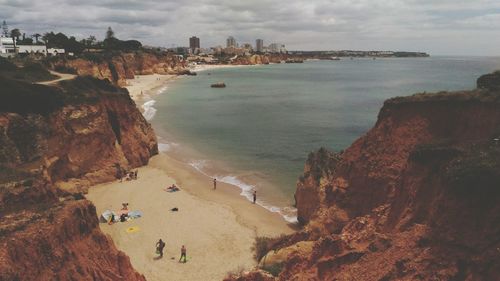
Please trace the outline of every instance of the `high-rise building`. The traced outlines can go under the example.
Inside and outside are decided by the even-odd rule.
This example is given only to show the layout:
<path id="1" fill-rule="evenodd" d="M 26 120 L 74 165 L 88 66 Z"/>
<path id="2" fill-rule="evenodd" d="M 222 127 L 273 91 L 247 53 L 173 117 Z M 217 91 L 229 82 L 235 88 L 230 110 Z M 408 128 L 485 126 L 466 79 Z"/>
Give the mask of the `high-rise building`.
<path id="1" fill-rule="evenodd" d="M 256 42 L 256 52 L 263 52 L 264 47 L 264 43 L 263 39 L 257 39 Z"/>
<path id="2" fill-rule="evenodd" d="M 189 48 L 190 48 L 192 53 L 194 53 L 196 49 L 199 49 L 200 47 L 200 39 L 198 37 L 194 36 L 190 38 L 189 39 Z"/>
<path id="3" fill-rule="evenodd" d="M 235 38 L 231 36 L 230 35 L 227 39 L 227 43 L 226 47 L 237 47 L 237 44 Z"/>

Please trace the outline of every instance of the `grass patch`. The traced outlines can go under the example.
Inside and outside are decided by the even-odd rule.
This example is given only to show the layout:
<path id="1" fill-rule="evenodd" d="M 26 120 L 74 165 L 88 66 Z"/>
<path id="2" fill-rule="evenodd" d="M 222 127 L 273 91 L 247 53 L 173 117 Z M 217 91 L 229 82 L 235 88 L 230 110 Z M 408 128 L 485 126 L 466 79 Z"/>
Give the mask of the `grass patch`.
<path id="1" fill-rule="evenodd" d="M 276 239 L 262 236 L 257 236 L 255 242 L 253 249 L 255 252 L 254 256 L 257 261 L 259 261 L 270 251 L 273 244 Z"/>
<path id="2" fill-rule="evenodd" d="M 274 276 L 275 277 L 276 277 L 280 274 L 283 269 L 284 265 L 284 263 L 277 263 L 270 266 L 263 267 L 262 269 L 268 272 Z"/>

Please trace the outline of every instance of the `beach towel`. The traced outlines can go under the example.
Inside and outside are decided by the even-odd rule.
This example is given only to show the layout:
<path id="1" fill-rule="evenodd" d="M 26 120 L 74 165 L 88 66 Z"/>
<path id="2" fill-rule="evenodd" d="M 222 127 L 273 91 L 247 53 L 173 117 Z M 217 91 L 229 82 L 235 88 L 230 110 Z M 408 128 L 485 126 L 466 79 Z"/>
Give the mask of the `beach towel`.
<path id="1" fill-rule="evenodd" d="M 142 212 L 137 210 L 132 211 L 128 212 L 128 216 L 133 219 L 136 219 L 142 217 Z"/>
<path id="2" fill-rule="evenodd" d="M 135 226 L 131 227 L 130 227 L 126 229 L 126 232 L 129 233 L 135 233 L 139 231 L 140 229 L 139 227 Z"/>
<path id="3" fill-rule="evenodd" d="M 118 222 L 119 218 L 119 216 L 115 213 L 109 210 L 105 210 L 101 215 L 101 220 L 102 218 L 103 222 L 109 222 L 110 219 L 113 214 L 114 214 L 115 218 L 114 217 L 114 222 Z"/>

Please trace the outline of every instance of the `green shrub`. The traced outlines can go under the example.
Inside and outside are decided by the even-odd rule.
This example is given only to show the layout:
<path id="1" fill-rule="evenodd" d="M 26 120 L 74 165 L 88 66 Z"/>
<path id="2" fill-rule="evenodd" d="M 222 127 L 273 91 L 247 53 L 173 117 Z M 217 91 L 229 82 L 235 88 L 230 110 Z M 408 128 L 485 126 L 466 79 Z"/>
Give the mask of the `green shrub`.
<path id="1" fill-rule="evenodd" d="M 284 265 L 284 263 L 278 263 L 265 267 L 261 268 L 274 276 L 275 277 L 276 277 L 280 274 L 283 269 Z"/>
<path id="2" fill-rule="evenodd" d="M 272 242 L 276 239 L 262 236 L 257 236 L 255 242 L 253 249 L 254 249 L 255 253 L 254 258 L 258 261 L 268 253 L 271 249 Z"/>

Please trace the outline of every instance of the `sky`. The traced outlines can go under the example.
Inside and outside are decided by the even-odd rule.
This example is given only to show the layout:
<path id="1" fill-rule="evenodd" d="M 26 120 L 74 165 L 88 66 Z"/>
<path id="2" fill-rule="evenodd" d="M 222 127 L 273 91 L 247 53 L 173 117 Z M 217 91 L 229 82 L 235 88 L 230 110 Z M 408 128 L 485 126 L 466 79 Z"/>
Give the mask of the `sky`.
<path id="1" fill-rule="evenodd" d="M 18 28 L 27 34 L 42 33 L 49 31 L 61 32 L 81 39 L 93 35 L 102 40 L 109 25 L 120 39 L 136 39 L 147 45 L 168 47 L 188 45 L 190 35 L 199 36 L 202 47 L 224 45 L 227 36 L 234 36 L 239 43 L 250 43 L 254 45 L 257 38 L 264 39 L 265 45 L 275 42 L 285 44 L 288 50 L 376 50 L 421 51 L 436 55 L 500 56 L 500 0 L 285 0 L 97 0 L 0 0 L 0 21 L 6 20 L 10 28 Z"/>

